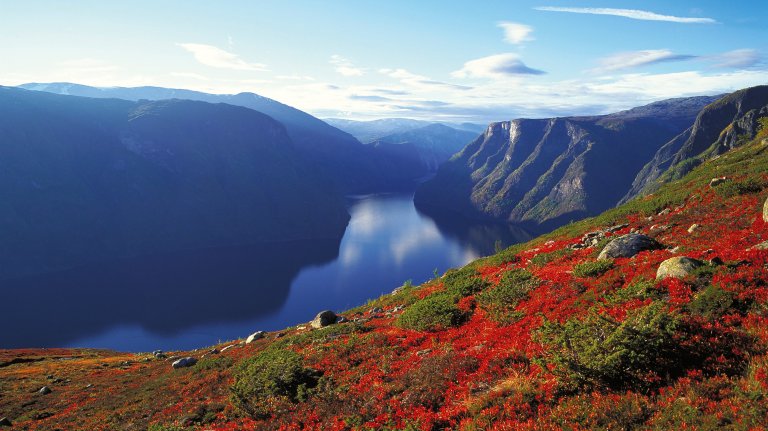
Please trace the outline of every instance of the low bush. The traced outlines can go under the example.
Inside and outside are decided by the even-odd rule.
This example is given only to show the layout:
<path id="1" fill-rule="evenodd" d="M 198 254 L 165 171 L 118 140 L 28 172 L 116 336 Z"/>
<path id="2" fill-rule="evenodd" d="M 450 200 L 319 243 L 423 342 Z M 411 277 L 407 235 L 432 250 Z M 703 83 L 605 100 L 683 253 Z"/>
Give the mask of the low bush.
<path id="1" fill-rule="evenodd" d="M 508 324 L 518 319 L 519 314 L 514 311 L 519 302 L 527 298 L 530 291 L 534 289 L 538 284 L 538 280 L 529 272 L 524 270 L 513 270 L 504 274 L 496 287 L 488 289 L 477 295 L 477 300 L 479 305 L 489 316 L 493 320 L 501 324 Z"/>
<path id="2" fill-rule="evenodd" d="M 398 325 L 404 328 L 422 331 L 433 331 L 447 328 L 461 324 L 464 320 L 466 316 L 457 306 L 455 296 L 444 292 L 440 292 L 429 296 L 415 303 L 406 309 L 397 320 Z"/>
<path id="3" fill-rule="evenodd" d="M 591 262 L 586 262 L 576 265 L 573 270 L 573 275 L 577 277 L 587 278 L 588 277 L 597 277 L 603 274 L 612 268 L 613 268 L 614 264 L 613 260 L 603 259 Z"/>

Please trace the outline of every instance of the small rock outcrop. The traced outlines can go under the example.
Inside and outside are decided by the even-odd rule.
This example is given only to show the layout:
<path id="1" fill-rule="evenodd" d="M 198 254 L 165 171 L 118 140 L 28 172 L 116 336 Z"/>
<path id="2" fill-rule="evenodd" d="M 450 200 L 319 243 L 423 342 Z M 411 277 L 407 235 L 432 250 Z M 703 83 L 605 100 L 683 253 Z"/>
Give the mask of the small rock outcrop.
<path id="1" fill-rule="evenodd" d="M 43 386 L 38 392 L 41 394 L 46 395 L 51 393 L 53 391 L 47 386 Z"/>
<path id="2" fill-rule="evenodd" d="M 175 369 L 189 367 L 194 365 L 197 363 L 197 359 L 193 357 L 185 357 L 174 361 L 171 366 Z"/>
<path id="3" fill-rule="evenodd" d="M 605 246 L 599 255 L 597 259 L 608 259 L 624 257 L 632 257 L 642 251 L 649 250 L 654 250 L 664 248 L 661 244 L 653 238 L 640 234 L 627 234 L 614 239 Z"/>
<path id="4" fill-rule="evenodd" d="M 687 231 L 688 233 L 692 233 L 697 230 L 700 226 L 699 224 L 695 223 L 689 227 Z"/>
<path id="5" fill-rule="evenodd" d="M 677 278 L 684 278 L 697 268 L 704 266 L 704 262 L 691 258 L 682 256 L 678 256 L 666 260 L 661 263 L 657 271 L 656 279 L 659 280 L 670 277 Z"/>
<path id="6" fill-rule="evenodd" d="M 248 336 L 245 342 L 247 344 L 249 344 L 264 337 L 265 333 L 264 331 L 257 331 Z"/>
<path id="7" fill-rule="evenodd" d="M 0 417 L 0 426 L 7 427 L 8 427 L 12 426 L 12 422 L 6 417 L 2 417 L 1 419 Z"/>
<path id="8" fill-rule="evenodd" d="M 317 329 L 331 325 L 337 322 L 338 316 L 332 311 L 328 310 L 324 310 L 317 314 L 317 315 L 310 323 L 312 327 Z"/>
<path id="9" fill-rule="evenodd" d="M 709 186 L 712 187 L 716 187 L 721 184 L 729 180 L 728 179 L 727 177 L 719 177 L 717 178 L 712 178 L 710 181 Z"/>

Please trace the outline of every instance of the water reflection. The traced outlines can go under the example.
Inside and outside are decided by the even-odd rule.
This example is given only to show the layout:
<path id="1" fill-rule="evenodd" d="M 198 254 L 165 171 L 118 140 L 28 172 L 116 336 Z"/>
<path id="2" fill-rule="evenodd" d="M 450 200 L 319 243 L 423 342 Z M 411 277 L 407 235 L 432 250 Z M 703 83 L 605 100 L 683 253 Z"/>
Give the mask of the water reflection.
<path id="1" fill-rule="evenodd" d="M 465 220 L 427 216 L 415 210 L 411 193 L 357 197 L 349 202 L 349 210 L 352 217 L 341 241 L 311 241 L 177 253 L 92 266 L 2 283 L 0 289 L 5 307 L 0 316 L 0 347 L 38 347 L 83 346 L 135 351 L 191 349 L 245 336 L 256 330 L 276 330 L 310 320 L 321 309 L 346 310 L 390 291 L 409 279 L 418 284 L 431 278 L 436 269 L 440 273 L 492 252 L 498 240 L 505 246 L 527 239 L 525 232 L 506 226 L 470 223 Z"/>

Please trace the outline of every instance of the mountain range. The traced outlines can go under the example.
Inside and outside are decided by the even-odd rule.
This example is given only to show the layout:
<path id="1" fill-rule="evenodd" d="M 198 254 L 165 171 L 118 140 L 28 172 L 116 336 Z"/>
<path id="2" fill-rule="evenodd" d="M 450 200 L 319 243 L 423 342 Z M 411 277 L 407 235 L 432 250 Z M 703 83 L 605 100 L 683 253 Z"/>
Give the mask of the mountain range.
<path id="1" fill-rule="evenodd" d="M 0 278 L 77 265 L 98 260 L 178 250 L 312 238 L 340 238 L 349 218 L 342 198 L 322 169 L 306 160 L 283 125 L 267 115 L 239 106 L 185 100 L 135 101 L 67 96 L 0 86 L 0 207 Z M 305 216 L 311 207 L 312 217 Z"/>

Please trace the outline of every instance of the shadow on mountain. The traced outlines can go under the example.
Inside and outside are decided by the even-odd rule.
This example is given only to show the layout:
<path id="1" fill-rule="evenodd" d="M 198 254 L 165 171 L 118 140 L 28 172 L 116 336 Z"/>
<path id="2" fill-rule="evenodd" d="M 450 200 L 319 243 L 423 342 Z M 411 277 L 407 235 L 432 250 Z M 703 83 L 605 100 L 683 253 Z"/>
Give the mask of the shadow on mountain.
<path id="1" fill-rule="evenodd" d="M 416 208 L 419 214 L 433 221 L 441 233 L 445 236 L 454 238 L 464 244 L 479 256 L 487 256 L 495 253 L 498 247 L 506 247 L 532 239 L 534 236 L 526 230 L 515 225 L 495 222 L 488 222 L 473 220 L 456 213 L 417 204 Z"/>
<path id="2" fill-rule="evenodd" d="M 291 283 L 303 267 L 330 262 L 338 257 L 340 240 L 313 240 L 200 250 L 128 259 L 86 266 L 59 272 L 4 281 L 2 288 L 4 309 L 0 316 L 0 345 L 4 348 L 57 346 L 119 326 L 128 324 L 139 325 L 149 331 L 165 335 L 171 335 L 200 324 L 214 322 L 233 322 L 270 315 L 280 309 L 287 299 Z"/>

